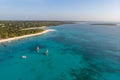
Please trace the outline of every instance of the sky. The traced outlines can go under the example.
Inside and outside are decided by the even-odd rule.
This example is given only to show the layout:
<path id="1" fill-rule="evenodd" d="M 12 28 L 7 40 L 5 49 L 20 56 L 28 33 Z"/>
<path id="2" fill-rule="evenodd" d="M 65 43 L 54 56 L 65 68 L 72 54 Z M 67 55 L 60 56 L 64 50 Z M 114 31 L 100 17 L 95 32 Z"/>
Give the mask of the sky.
<path id="1" fill-rule="evenodd" d="M 84 21 L 120 21 L 120 0 L 0 0 L 0 20 L 67 20 Z"/>

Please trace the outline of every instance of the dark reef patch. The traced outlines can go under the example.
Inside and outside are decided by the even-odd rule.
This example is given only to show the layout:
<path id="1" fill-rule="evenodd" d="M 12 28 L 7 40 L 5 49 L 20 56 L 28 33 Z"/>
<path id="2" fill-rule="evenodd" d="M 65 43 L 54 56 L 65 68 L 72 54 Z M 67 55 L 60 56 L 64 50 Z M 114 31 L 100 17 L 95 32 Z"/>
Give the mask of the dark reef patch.
<path id="1" fill-rule="evenodd" d="M 105 80 L 105 78 L 98 72 L 91 68 L 82 68 L 78 70 L 74 69 L 71 69 L 70 75 L 74 77 L 76 78 L 72 80 Z"/>

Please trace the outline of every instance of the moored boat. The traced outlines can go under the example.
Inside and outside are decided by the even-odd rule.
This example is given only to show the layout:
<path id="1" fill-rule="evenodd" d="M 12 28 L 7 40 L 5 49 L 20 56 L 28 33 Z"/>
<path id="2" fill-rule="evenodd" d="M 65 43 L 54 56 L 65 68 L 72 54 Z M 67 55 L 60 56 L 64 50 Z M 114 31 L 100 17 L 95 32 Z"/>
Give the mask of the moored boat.
<path id="1" fill-rule="evenodd" d="M 38 47 L 37 45 L 36 50 L 38 53 L 40 49 L 39 50 L 39 46 Z"/>
<path id="2" fill-rule="evenodd" d="M 47 57 L 48 55 L 48 49 L 46 49 L 45 54 Z"/>
<path id="3" fill-rule="evenodd" d="M 22 56 L 22 59 L 26 59 L 28 57 L 26 56 Z"/>

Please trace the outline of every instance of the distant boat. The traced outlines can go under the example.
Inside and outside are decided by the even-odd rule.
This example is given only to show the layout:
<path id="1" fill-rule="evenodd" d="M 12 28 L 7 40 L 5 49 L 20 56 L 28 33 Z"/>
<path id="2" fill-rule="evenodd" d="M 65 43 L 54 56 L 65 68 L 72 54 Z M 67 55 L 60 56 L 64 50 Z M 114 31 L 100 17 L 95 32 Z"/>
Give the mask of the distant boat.
<path id="1" fill-rule="evenodd" d="M 47 57 L 48 55 L 48 49 L 46 49 L 45 54 Z"/>
<path id="2" fill-rule="evenodd" d="M 40 48 L 39 50 L 39 46 L 37 46 L 36 51 L 39 52 Z"/>
<path id="3" fill-rule="evenodd" d="M 26 56 L 22 56 L 22 59 L 26 59 L 28 57 Z"/>

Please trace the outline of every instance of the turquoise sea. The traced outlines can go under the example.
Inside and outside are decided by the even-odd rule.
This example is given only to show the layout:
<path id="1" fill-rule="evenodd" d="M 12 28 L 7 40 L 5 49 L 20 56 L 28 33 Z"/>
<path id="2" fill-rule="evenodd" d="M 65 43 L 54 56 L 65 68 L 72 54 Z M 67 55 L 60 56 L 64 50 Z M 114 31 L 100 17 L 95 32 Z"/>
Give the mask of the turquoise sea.
<path id="1" fill-rule="evenodd" d="M 0 80 L 120 80 L 120 26 L 95 25 L 76 23 L 78 24 L 69 24 L 57 26 L 52 26 L 48 28 L 55 29 L 56 29 L 56 31 L 47 33 L 42 35 L 23 39 L 18 40 L 10 42 L 2 43 L 0 45 Z M 39 46 L 41 48 L 40 49 L 39 53 L 37 53 L 35 47 Z M 48 56 L 44 55 L 44 53 L 48 48 L 49 52 Z M 24 55 L 28 57 L 25 60 L 20 57 Z"/>

